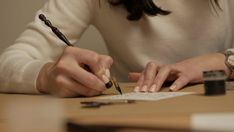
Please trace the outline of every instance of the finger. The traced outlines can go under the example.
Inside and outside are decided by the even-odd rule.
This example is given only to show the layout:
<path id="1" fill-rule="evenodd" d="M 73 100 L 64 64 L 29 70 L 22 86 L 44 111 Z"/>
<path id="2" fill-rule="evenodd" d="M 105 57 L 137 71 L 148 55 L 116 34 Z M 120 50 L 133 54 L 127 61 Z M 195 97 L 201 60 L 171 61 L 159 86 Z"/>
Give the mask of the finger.
<path id="1" fill-rule="evenodd" d="M 91 66 L 90 67 L 91 70 L 94 74 L 95 75 L 105 83 L 105 84 L 110 82 L 110 78 L 111 78 L 110 74 L 110 70 L 109 69 L 111 66 L 113 62 L 112 58 L 108 56 L 102 55 L 97 55 L 96 53 L 96 57 L 94 54 L 93 60 L 92 62 L 88 62 L 87 60 L 87 64 Z"/>
<path id="2" fill-rule="evenodd" d="M 189 81 L 188 77 L 184 76 L 179 76 L 179 78 L 175 80 L 175 82 L 171 85 L 169 89 L 172 91 L 177 91 L 181 89 L 186 85 L 190 82 Z"/>
<path id="3" fill-rule="evenodd" d="M 64 52 L 67 53 L 68 57 L 70 58 L 71 52 L 73 56 L 75 56 L 77 64 L 77 65 L 81 65 L 84 69 L 90 69 L 87 71 L 90 71 L 105 83 L 108 83 L 109 85 L 110 80 L 108 76 L 106 75 L 105 75 L 108 71 L 107 72 L 106 67 L 108 67 L 108 69 L 113 62 L 112 58 L 107 56 L 101 55 L 98 54 L 92 51 L 84 49 L 76 48 L 66 48 Z"/>
<path id="4" fill-rule="evenodd" d="M 144 70 L 141 74 L 140 78 L 139 79 L 136 84 L 135 88 L 134 89 L 135 92 L 140 92 L 144 79 Z"/>
<path id="5" fill-rule="evenodd" d="M 98 71 L 94 71 L 95 75 L 96 75 L 101 79 L 105 82 L 103 83 L 107 83 L 109 82 L 111 77 L 110 72 L 110 70 L 109 70 L 111 66 L 113 63 L 113 59 L 111 57 L 103 55 L 100 55 L 100 57 L 98 63 L 99 67 L 101 67 Z"/>
<path id="6" fill-rule="evenodd" d="M 133 82 L 137 82 L 140 78 L 141 73 L 135 72 L 129 72 L 128 75 L 128 79 Z"/>
<path id="7" fill-rule="evenodd" d="M 96 53 L 92 51 L 88 50 L 75 47 L 66 47 L 64 51 L 64 55 L 63 58 L 70 59 L 68 58 L 72 59 L 75 58 L 76 62 L 79 65 L 83 66 L 87 65 L 89 68 L 89 69 L 97 71 L 99 70 L 99 68 L 97 64 L 99 59 L 99 55 Z M 95 69 L 96 68 L 98 69 Z"/>
<path id="8" fill-rule="evenodd" d="M 171 70 L 172 69 L 168 66 L 163 66 L 165 67 L 161 67 L 156 76 L 152 86 L 150 90 L 152 92 L 156 92 L 160 90 L 163 84 L 169 75 Z"/>
<path id="9" fill-rule="evenodd" d="M 88 96 L 88 97 L 97 95 L 101 94 L 101 91 L 98 91 L 92 88 L 87 87 L 76 81 L 71 79 L 72 85 L 70 88 L 72 90 L 76 92 L 77 93 L 79 93 L 79 95 Z"/>
<path id="10" fill-rule="evenodd" d="M 150 88 L 155 78 L 156 74 L 156 73 L 158 69 L 157 65 L 153 62 L 149 62 L 146 67 L 145 69 L 144 76 L 143 86 L 141 87 L 141 91 L 142 91 L 146 92 L 150 90 L 149 88 Z"/>
<path id="11" fill-rule="evenodd" d="M 113 59 L 109 56 L 104 55 L 100 55 L 99 62 L 99 63 L 101 66 L 107 68 L 105 69 L 109 69 L 113 63 Z"/>
<path id="12" fill-rule="evenodd" d="M 88 88 L 79 83 L 74 80 L 73 79 L 62 76 L 58 76 L 56 79 L 58 91 L 55 93 L 60 97 L 74 97 L 79 95 L 88 96 L 93 96 L 99 94 L 100 94 L 100 92 L 92 89 L 90 88 Z"/>
<path id="13" fill-rule="evenodd" d="M 63 98 L 67 98 L 76 97 L 81 94 L 78 94 L 75 92 L 69 89 L 65 88 L 64 88 L 62 89 L 61 89 L 51 92 L 51 94 L 57 97 Z"/>
<path id="14" fill-rule="evenodd" d="M 94 68 L 98 68 L 96 67 L 95 67 L 98 62 L 99 58 L 99 55 L 96 53 L 92 51 L 88 50 L 75 47 L 66 47 L 64 51 L 64 55 L 63 57 L 65 56 L 66 59 L 73 58 L 75 57 L 77 63 L 78 62 L 80 64 L 85 64 Z"/>
<path id="15" fill-rule="evenodd" d="M 71 71 L 69 68 L 68 73 L 69 71 L 68 75 L 75 80 L 85 86 L 101 92 L 105 90 L 105 85 L 102 80 L 101 81 L 98 77 L 91 73 L 83 69 L 82 67 L 76 66 L 76 68 L 71 68 Z"/>
<path id="16" fill-rule="evenodd" d="M 93 73 L 97 73 L 95 72 L 100 70 L 101 68 L 102 70 L 102 66 L 99 63 L 100 55 L 99 55 L 96 53 L 92 51 L 84 49 L 80 50 L 82 49 L 79 49 L 79 53 L 77 50 L 78 53 L 76 55 L 77 62 L 80 64 L 84 64 L 88 65 L 90 69 L 91 69 Z"/>
<path id="17" fill-rule="evenodd" d="M 109 79 L 110 77 L 110 70 L 109 70 L 111 66 L 113 63 L 113 59 L 111 57 L 104 55 L 98 55 L 100 56 L 96 59 L 98 59 L 95 65 L 94 63 L 91 68 L 93 69 L 93 73 L 99 77 L 100 77 L 101 79 L 102 75 L 106 75 Z"/>

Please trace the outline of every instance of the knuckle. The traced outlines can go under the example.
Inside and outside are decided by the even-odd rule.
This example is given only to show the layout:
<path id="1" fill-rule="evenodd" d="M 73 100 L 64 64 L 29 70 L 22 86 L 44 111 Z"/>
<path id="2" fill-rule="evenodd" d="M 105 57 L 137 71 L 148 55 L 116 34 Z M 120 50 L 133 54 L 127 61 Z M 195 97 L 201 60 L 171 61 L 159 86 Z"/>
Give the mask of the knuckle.
<path id="1" fill-rule="evenodd" d="M 98 54 L 96 52 L 89 50 L 84 49 L 85 54 L 90 57 L 93 57 L 98 58 Z M 81 53 L 81 52 L 80 51 L 80 53 Z"/>
<path id="2" fill-rule="evenodd" d="M 184 75 L 182 79 L 183 79 L 185 83 L 186 83 L 192 80 L 192 77 L 187 75 Z"/>
<path id="3" fill-rule="evenodd" d="M 147 63 L 146 67 L 148 68 L 152 68 L 156 66 L 155 62 L 153 61 L 151 61 Z"/>
<path id="4" fill-rule="evenodd" d="M 74 47 L 67 46 L 64 50 L 64 54 L 69 54 L 73 51 Z"/>
<path id="5" fill-rule="evenodd" d="M 65 84 L 64 79 L 62 76 L 59 75 L 55 77 L 55 82 L 58 87 L 60 87 L 64 86 L 64 82 Z"/>
<path id="6" fill-rule="evenodd" d="M 92 58 L 92 62 L 96 64 L 99 60 L 99 55 L 97 53 L 93 52 L 90 51 L 87 55 L 88 56 Z"/>
<path id="7" fill-rule="evenodd" d="M 112 64 L 113 62 L 113 61 L 112 57 L 108 56 L 106 56 L 106 59 L 109 64 Z"/>
<path id="8" fill-rule="evenodd" d="M 169 65 L 163 65 L 160 69 L 166 70 L 170 70 L 171 68 L 171 66 Z"/>
<path id="9" fill-rule="evenodd" d="M 99 62 L 97 63 L 101 64 L 99 65 L 105 68 L 110 68 L 113 63 L 113 59 L 109 56 L 103 55 L 99 55 Z"/>
<path id="10" fill-rule="evenodd" d="M 55 65 L 54 69 L 56 72 L 56 73 L 60 74 L 65 72 L 69 72 L 69 66 L 65 63 L 67 62 L 61 61 L 60 61 Z"/>
<path id="11" fill-rule="evenodd" d="M 191 78 L 191 76 L 190 75 L 183 72 L 182 72 L 178 74 L 178 78 L 179 77 L 184 80 L 190 80 Z"/>
<path id="12" fill-rule="evenodd" d="M 94 76 L 90 76 L 88 77 L 87 78 L 88 81 L 89 79 L 88 84 L 91 88 L 92 87 L 96 86 L 98 83 L 98 79 Z"/>
<path id="13" fill-rule="evenodd" d="M 56 68 L 59 72 L 59 70 L 64 70 L 66 68 L 65 64 L 61 61 L 57 63 Z"/>
<path id="14" fill-rule="evenodd" d="M 162 65 L 161 69 L 167 69 L 171 66 L 168 65 Z"/>

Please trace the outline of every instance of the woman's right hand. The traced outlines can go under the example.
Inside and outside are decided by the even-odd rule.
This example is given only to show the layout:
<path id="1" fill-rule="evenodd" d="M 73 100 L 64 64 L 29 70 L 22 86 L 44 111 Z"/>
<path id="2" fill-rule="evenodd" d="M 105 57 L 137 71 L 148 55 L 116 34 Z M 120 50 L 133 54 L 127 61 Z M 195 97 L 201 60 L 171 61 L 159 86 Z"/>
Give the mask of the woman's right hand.
<path id="1" fill-rule="evenodd" d="M 105 83 L 109 82 L 110 74 L 109 69 L 113 62 L 112 58 L 108 56 L 98 54 L 92 51 L 84 49 L 73 47 L 66 47 L 63 53 L 59 59 L 55 62 L 51 62 L 44 65 L 39 74 L 37 81 L 37 89 L 42 93 L 47 93 L 62 97 L 88 96 L 93 96 L 101 94 L 105 89 Z M 88 70 L 86 66 L 90 67 Z"/>

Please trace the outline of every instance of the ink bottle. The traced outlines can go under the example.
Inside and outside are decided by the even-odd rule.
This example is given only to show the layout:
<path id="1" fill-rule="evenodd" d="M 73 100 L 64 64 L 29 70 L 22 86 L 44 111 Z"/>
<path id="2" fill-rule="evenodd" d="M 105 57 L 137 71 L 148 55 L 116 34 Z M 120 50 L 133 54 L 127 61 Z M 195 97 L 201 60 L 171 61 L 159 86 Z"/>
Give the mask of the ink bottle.
<path id="1" fill-rule="evenodd" d="M 226 76 L 224 71 L 222 70 L 216 70 L 214 71 L 204 71 L 203 74 L 204 85 L 205 91 L 205 95 L 209 96 L 216 95 L 225 95 L 226 93 L 226 89 L 225 82 L 227 78 L 227 76 Z"/>

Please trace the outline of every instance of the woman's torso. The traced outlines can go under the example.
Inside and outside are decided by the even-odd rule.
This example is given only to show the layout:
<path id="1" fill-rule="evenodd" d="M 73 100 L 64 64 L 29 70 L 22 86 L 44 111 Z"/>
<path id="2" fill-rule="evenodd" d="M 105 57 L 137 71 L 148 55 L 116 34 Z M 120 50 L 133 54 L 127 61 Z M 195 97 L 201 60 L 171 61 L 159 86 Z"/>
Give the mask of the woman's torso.
<path id="1" fill-rule="evenodd" d="M 130 21 L 126 19 L 127 13 L 123 8 L 110 6 L 106 3 L 100 3 L 103 5 L 96 9 L 94 22 L 93 23 L 101 33 L 107 45 L 110 54 L 114 60 L 113 70 L 118 74 L 119 78 L 123 78 L 122 81 L 127 79 L 127 73 L 131 71 L 142 71 L 147 62 L 153 60 L 161 64 L 170 63 L 174 63 L 191 57 L 214 52 L 222 52 L 227 48 L 231 48 L 233 43 L 232 36 L 233 36 L 232 29 L 232 21 L 230 15 L 230 1 L 226 0 L 220 1 L 220 3 L 222 10 L 218 9 L 217 7 L 213 8 L 209 0 L 178 0 L 174 1 L 168 0 L 156 0 L 156 4 L 161 7 L 172 12 L 170 15 L 164 16 L 145 16 L 139 21 Z"/>

